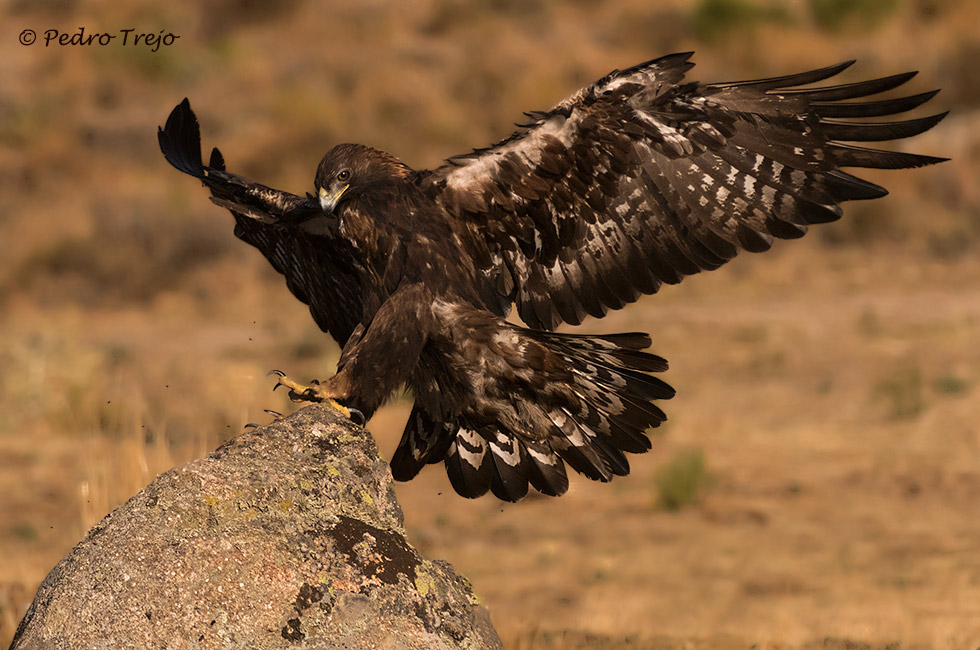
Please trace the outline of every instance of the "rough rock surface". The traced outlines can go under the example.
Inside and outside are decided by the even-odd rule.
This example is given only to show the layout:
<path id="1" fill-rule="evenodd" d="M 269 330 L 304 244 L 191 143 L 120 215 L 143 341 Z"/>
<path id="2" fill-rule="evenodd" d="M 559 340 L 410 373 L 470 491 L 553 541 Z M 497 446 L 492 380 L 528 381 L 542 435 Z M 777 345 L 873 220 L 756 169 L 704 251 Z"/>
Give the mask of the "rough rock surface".
<path id="1" fill-rule="evenodd" d="M 469 584 L 446 563 L 424 559 L 405 539 L 402 513 L 394 495 L 391 476 L 368 433 L 324 407 L 309 406 L 267 427 L 249 430 L 202 459 L 163 474 L 101 522 L 47 575 L 15 636 L 11 650 L 42 649 L 160 648 L 339 649 L 501 648 L 487 611 L 477 601 Z"/>

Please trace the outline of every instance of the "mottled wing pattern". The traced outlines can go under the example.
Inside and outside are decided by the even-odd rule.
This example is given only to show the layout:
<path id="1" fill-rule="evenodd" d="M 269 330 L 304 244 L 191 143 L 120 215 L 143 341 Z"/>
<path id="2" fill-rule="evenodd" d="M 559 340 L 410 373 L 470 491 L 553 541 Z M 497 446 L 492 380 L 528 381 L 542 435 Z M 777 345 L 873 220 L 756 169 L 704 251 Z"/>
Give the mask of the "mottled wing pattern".
<path id="1" fill-rule="evenodd" d="M 467 368 L 466 359 L 480 359 L 467 392 L 474 396 L 448 421 L 428 414 L 433 396 L 423 392 L 416 395 L 416 402 L 391 463 L 394 478 L 405 481 L 414 477 L 425 464 L 443 461 L 455 491 L 472 499 L 491 491 L 500 499 L 516 502 L 532 487 L 546 495 L 559 496 L 569 489 L 566 465 L 593 480 L 604 481 L 630 473 L 626 452 L 643 453 L 652 447 L 646 432 L 664 422 L 667 417 L 654 402 L 671 398 L 675 391 L 663 381 L 649 374 L 667 370 L 666 360 L 645 351 L 651 338 L 639 333 L 598 336 L 572 335 L 530 330 L 496 319 L 496 326 L 479 325 L 494 343 L 479 342 L 482 333 L 468 332 L 460 320 L 451 326 L 464 334 L 462 347 L 453 351 L 455 368 Z"/>
<path id="2" fill-rule="evenodd" d="M 577 325 L 587 313 L 597 317 L 701 270 L 718 268 L 741 249 L 756 252 L 768 249 L 774 238 L 800 238 L 810 225 L 839 219 L 841 201 L 884 197 L 886 190 L 840 170 L 844 167 L 889 168 L 917 167 L 943 160 L 933 157 L 873 149 L 848 143 L 898 139 L 918 134 L 935 125 L 945 114 L 903 121 L 855 121 L 909 111 L 931 98 L 935 92 L 888 100 L 848 102 L 896 88 L 914 75 L 910 73 L 845 85 L 800 88 L 836 75 L 851 63 L 779 78 L 718 84 L 683 83 L 690 53 L 668 56 L 611 74 L 545 112 L 529 114 L 530 122 L 495 146 L 451 159 L 440 169 L 419 173 L 419 185 L 452 215 L 468 250 L 484 274 L 483 297 L 492 310 L 503 315 L 515 301 L 521 318 L 531 327 L 553 329 L 562 321 Z"/>
<path id="3" fill-rule="evenodd" d="M 509 360 L 517 365 L 514 386 L 498 395 L 487 396 L 487 407 L 504 402 L 521 391 L 516 386 L 541 382 L 551 386 L 536 389 L 537 400 L 522 401 L 516 421 L 505 417 L 495 426 L 482 429 L 460 425 L 445 456 L 446 471 L 457 493 L 474 498 L 490 490 L 499 498 L 513 502 L 525 496 L 529 485 L 545 495 L 558 496 L 569 488 L 565 465 L 591 479 L 606 482 L 629 473 L 630 467 L 625 452 L 643 453 L 652 446 L 645 432 L 660 425 L 667 417 L 652 401 L 672 398 L 674 390 L 663 381 L 646 373 L 663 371 L 668 366 L 663 358 L 641 351 L 651 343 L 646 334 L 623 334 L 607 336 L 588 336 L 561 334 L 514 328 L 521 347 L 539 347 L 564 362 L 561 379 L 526 357 L 523 363 L 517 354 L 508 353 Z"/>
<path id="4" fill-rule="evenodd" d="M 211 189 L 214 203 L 231 211 L 236 221 L 234 233 L 237 237 L 259 249 L 277 271 L 285 276 L 288 288 L 298 299 L 307 304 L 316 323 L 343 346 L 362 317 L 360 265 L 350 244 L 335 232 L 334 227 L 313 200 L 267 187 L 226 171 L 224 161 L 218 149 L 213 149 L 208 166 L 203 165 L 198 122 L 186 99 L 174 109 L 158 135 L 162 151 L 169 162 L 179 170 L 200 179 Z"/>

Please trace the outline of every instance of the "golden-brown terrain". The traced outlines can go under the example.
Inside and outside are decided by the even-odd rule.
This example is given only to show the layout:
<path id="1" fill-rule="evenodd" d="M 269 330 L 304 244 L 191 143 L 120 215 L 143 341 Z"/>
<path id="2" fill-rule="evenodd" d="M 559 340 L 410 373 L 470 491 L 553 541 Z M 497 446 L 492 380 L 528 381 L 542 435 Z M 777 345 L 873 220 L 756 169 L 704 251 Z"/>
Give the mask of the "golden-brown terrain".
<path id="1" fill-rule="evenodd" d="M 954 113 L 930 133 L 898 146 L 955 160 L 930 169 L 867 174 L 893 191 L 885 200 L 845 206 L 845 219 L 760 256 L 747 256 L 580 328 L 590 332 L 651 331 L 656 351 L 672 362 L 667 379 L 678 391 L 650 454 L 631 457 L 633 474 L 605 486 L 576 477 L 568 495 L 509 504 L 456 497 L 439 466 L 398 489 L 410 538 L 425 554 L 453 562 L 484 598 L 508 649 L 632 648 L 977 648 L 980 644 L 980 125 L 980 4 L 970 0 L 810 0 L 788 3 L 742 0 L 566 2 L 543 0 L 281 3 L 234 0 L 185 4 L 7 0 L 0 25 L 0 575 L 0 646 L 5 646 L 44 576 L 91 525 L 162 471 L 205 453 L 252 422 L 269 421 L 263 409 L 292 409 L 264 374 L 279 367 L 298 377 L 328 376 L 338 352 L 259 254 L 231 236 L 231 217 L 211 204 L 199 184 L 169 167 L 157 150 L 155 129 L 185 95 L 201 119 L 205 146 L 219 145 L 232 170 L 297 193 L 309 190 L 319 156 L 337 141 L 367 142 L 422 168 L 506 135 L 522 110 L 544 108 L 612 69 L 673 51 L 697 50 L 692 78 L 711 81 L 789 73 L 857 57 L 847 80 L 919 69 L 908 90 L 945 89 L 931 104 Z M 170 46 L 44 46 L 44 30 L 75 31 L 90 33 L 126 30 L 180 35 Z M 385 408 L 370 424 L 385 455 L 392 453 L 410 404 L 402 399 Z M 39 35 L 31 46 L 18 42 L 26 28 Z"/>

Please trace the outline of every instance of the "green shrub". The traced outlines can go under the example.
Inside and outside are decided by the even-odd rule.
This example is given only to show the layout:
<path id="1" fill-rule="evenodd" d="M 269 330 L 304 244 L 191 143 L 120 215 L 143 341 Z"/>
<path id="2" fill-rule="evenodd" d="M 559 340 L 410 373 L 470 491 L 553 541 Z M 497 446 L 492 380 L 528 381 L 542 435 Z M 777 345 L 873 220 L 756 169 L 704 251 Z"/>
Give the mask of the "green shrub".
<path id="1" fill-rule="evenodd" d="M 947 395 L 960 395 L 966 392 L 971 387 L 968 381 L 954 374 L 946 374 L 937 378 L 934 382 L 933 387 L 936 392 Z"/>
<path id="2" fill-rule="evenodd" d="M 823 29 L 829 31 L 837 31 L 849 27 L 859 27 L 864 28 L 876 26 L 882 23 L 895 13 L 899 6 L 899 0 L 810 0 L 809 4 L 811 13 L 817 24 Z"/>
<path id="3" fill-rule="evenodd" d="M 889 417 L 896 420 L 905 420 L 912 419 L 920 415 L 926 409 L 925 388 L 922 373 L 918 367 L 906 367 L 898 370 L 880 381 L 875 385 L 874 392 L 878 399 L 884 403 Z"/>
<path id="4" fill-rule="evenodd" d="M 702 450 L 689 450 L 679 452 L 656 472 L 654 479 L 658 507 L 671 512 L 699 503 L 711 481 Z"/>
<path id="5" fill-rule="evenodd" d="M 691 15 L 691 27 L 700 39 L 711 42 L 734 32 L 750 30 L 759 25 L 767 23 L 785 23 L 790 21 L 790 15 L 784 6 L 776 4 L 762 5 L 746 0 L 701 0 Z"/>

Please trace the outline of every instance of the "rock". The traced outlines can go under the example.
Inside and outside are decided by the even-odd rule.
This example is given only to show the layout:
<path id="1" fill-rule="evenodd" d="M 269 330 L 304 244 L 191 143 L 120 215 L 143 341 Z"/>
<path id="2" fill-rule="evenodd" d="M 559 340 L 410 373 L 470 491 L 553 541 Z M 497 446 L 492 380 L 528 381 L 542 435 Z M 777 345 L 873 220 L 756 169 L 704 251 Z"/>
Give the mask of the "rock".
<path id="1" fill-rule="evenodd" d="M 370 434 L 323 406 L 309 406 L 266 427 L 249 430 L 204 458 L 165 473 L 100 522 L 47 576 L 17 631 L 10 650 L 131 648 L 162 649 L 340 649 L 501 648 L 499 638 L 469 585 L 448 563 L 424 559 L 407 541 L 388 466 L 380 459 Z"/>

